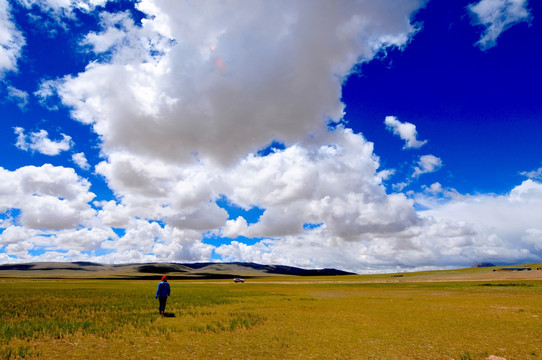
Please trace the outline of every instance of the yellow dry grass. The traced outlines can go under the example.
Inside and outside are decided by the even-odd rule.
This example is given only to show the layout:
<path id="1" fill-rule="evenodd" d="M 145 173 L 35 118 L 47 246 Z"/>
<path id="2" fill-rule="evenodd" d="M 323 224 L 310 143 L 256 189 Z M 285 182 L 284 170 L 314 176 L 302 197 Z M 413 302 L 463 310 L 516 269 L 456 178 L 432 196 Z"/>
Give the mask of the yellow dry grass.
<path id="1" fill-rule="evenodd" d="M 166 311 L 175 313 L 175 318 L 159 318 L 154 294 L 156 283 L 147 281 L 94 280 L 38 280 L 22 279 L 0 280 L 0 358 L 79 359 L 425 359 L 487 359 L 491 354 L 510 359 L 542 359 L 542 280 L 501 278 L 479 281 L 444 281 L 443 273 L 437 273 L 432 283 L 428 274 L 409 275 L 402 278 L 388 276 L 298 279 L 284 278 L 248 280 L 244 285 L 228 281 L 172 281 L 172 293 Z M 414 276 L 423 277 L 423 281 L 414 281 Z M 493 277 L 492 271 L 484 274 Z"/>

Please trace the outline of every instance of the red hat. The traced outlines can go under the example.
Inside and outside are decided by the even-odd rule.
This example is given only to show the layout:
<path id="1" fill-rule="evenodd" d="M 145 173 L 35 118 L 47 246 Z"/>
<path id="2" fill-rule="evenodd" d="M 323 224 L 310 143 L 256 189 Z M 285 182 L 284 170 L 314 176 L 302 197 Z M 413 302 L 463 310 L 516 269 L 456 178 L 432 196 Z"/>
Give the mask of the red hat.
<path id="1" fill-rule="evenodd" d="M 163 275 L 161 280 L 163 281 L 167 281 L 167 279 L 166 275 Z"/>

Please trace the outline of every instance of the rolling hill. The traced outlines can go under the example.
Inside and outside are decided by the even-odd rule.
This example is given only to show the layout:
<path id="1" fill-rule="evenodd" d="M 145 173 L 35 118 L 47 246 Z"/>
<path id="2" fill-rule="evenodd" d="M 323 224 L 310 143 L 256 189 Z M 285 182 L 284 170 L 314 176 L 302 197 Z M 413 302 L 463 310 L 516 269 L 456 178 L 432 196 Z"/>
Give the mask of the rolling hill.
<path id="1" fill-rule="evenodd" d="M 197 263 L 151 263 L 129 264 L 102 264 L 90 262 L 38 262 L 34 263 L 10 264 L 0 265 L 0 279 L 15 278 L 69 279 L 158 280 L 163 275 L 167 275 L 170 280 L 223 280 L 241 277 L 248 279 L 258 278 L 262 279 L 281 278 L 281 282 L 299 281 L 303 278 L 307 281 L 336 281 L 360 283 L 420 282 L 507 281 L 542 280 L 542 263 L 525 264 L 521 265 L 471 267 L 462 269 L 407 272 L 388 274 L 358 275 L 344 271 L 333 269 L 308 269 L 279 265 L 266 265 L 244 262 L 220 263 L 207 262 Z"/>
<path id="2" fill-rule="evenodd" d="M 103 264 L 88 262 L 72 262 L 68 263 L 50 262 L 39 262 L 37 263 L 11 264 L 0 265 L 0 277 L 73 278 L 145 279 L 156 279 L 165 274 L 172 279 L 225 279 L 240 277 L 291 276 L 329 276 L 352 275 L 352 273 L 334 269 L 304 269 L 295 267 L 279 265 L 264 265 L 253 263 L 213 263 L 209 262 L 203 263 L 155 263 L 133 264 Z"/>

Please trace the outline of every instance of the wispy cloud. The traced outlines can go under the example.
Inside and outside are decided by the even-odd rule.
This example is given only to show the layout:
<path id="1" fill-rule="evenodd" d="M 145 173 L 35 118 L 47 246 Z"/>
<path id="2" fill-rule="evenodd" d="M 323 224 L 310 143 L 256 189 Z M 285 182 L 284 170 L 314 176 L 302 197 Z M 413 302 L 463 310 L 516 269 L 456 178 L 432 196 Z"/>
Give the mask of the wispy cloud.
<path id="1" fill-rule="evenodd" d="M 52 111 L 59 109 L 58 103 L 57 92 L 57 88 L 61 81 L 59 80 L 52 80 L 42 80 L 39 86 L 38 90 L 35 91 L 34 94 L 39 100 L 40 104 L 44 107 Z"/>
<path id="2" fill-rule="evenodd" d="M 20 109 L 24 111 L 25 110 L 28 103 L 29 94 L 26 92 L 18 89 L 12 86 L 8 86 L 7 91 L 8 89 L 8 98 L 17 104 L 17 105 Z"/>
<path id="3" fill-rule="evenodd" d="M 521 172 L 520 174 L 527 177 L 527 178 L 539 181 L 542 181 L 542 167 L 539 168 L 535 170 Z"/>
<path id="4" fill-rule="evenodd" d="M 481 25 L 485 27 L 484 33 L 476 44 L 483 50 L 496 46 L 498 37 L 505 31 L 517 23 L 530 21 L 530 14 L 527 8 L 528 0 L 482 0 L 477 3 L 469 6 L 469 9 L 475 25 Z"/>
<path id="5" fill-rule="evenodd" d="M 28 0 L 19 0 L 20 4 L 28 8 L 37 7 L 44 13 L 56 17 L 56 21 L 60 21 L 61 18 L 73 18 L 73 12 L 76 10 L 83 12 L 88 12 L 93 10 L 97 7 L 103 7 L 107 2 L 107 0 L 69 0 L 65 1 L 51 0 L 42 0 L 38 1 Z"/>

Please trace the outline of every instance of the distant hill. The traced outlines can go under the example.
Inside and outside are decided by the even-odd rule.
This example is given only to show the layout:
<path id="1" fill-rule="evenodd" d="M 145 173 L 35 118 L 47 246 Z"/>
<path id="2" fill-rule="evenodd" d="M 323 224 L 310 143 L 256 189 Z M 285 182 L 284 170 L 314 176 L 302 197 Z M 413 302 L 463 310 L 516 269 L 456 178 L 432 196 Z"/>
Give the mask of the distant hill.
<path id="1" fill-rule="evenodd" d="M 473 268 L 486 267 L 495 267 L 496 265 L 492 263 L 486 262 L 479 262 L 477 263 L 472 266 Z"/>
<path id="2" fill-rule="evenodd" d="M 48 279 L 66 279 L 159 280 L 164 273 L 172 280 L 198 280 L 215 279 L 232 280 L 236 277 L 240 277 L 254 281 L 262 280 L 266 277 L 273 277 L 273 281 L 296 282 L 300 281 L 307 282 L 335 281 L 329 278 L 334 276 L 342 282 L 363 283 L 418 282 L 469 281 L 497 282 L 542 281 L 542 263 L 519 264 L 514 266 L 480 267 L 474 267 L 458 269 L 376 274 L 371 274 L 343 277 L 339 275 L 354 275 L 356 274 L 334 269 L 305 269 L 280 265 L 265 265 L 253 263 L 238 262 L 230 263 L 152 263 L 130 264 L 103 264 L 88 262 L 38 262 L 32 263 L 0 265 L 0 279 L 12 278 L 31 279 L 37 278 Z M 533 271 L 518 271 L 528 267 Z M 324 276 L 327 278 L 319 278 L 315 276 Z"/>
<path id="3" fill-rule="evenodd" d="M 281 265 L 264 265 L 253 263 L 240 262 L 228 263 L 214 263 L 210 262 L 200 263 L 155 263 L 133 264 L 103 264 L 88 262 L 72 262 L 68 263 L 54 262 L 38 262 L 36 263 L 14 264 L 0 265 L 0 277 L 32 277 L 55 278 L 99 278 L 122 279 L 155 279 L 165 274 L 172 279 L 222 279 L 240 277 L 246 278 L 268 276 L 329 276 L 352 275 L 352 273 L 335 269 L 305 269 Z"/>

